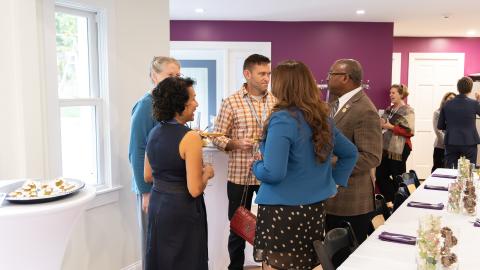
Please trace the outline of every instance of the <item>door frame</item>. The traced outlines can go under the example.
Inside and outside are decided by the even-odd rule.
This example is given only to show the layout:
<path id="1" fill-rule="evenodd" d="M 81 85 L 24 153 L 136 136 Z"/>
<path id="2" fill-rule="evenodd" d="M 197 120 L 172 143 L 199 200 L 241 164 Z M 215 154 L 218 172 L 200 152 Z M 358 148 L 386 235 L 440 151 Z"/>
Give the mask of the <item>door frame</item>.
<path id="1" fill-rule="evenodd" d="M 203 60 L 207 59 L 216 60 L 216 70 L 217 74 L 216 79 L 217 89 L 216 102 L 217 108 L 220 108 L 222 99 L 230 95 L 231 91 L 240 89 L 241 85 L 236 85 L 235 80 L 236 73 L 241 71 L 236 70 L 232 62 L 233 55 L 240 53 L 254 52 L 265 56 L 271 59 L 271 42 L 234 42 L 212 41 L 170 41 L 170 53 L 172 57 L 180 59 L 197 60 Z"/>

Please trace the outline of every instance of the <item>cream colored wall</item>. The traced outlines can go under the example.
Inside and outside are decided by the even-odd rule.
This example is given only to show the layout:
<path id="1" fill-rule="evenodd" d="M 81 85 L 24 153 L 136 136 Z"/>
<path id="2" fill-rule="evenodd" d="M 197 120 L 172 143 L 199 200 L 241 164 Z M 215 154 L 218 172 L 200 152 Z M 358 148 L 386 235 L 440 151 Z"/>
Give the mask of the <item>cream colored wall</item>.
<path id="1" fill-rule="evenodd" d="M 43 154 L 45 150 L 43 142 L 44 137 L 41 131 L 43 122 L 42 111 L 42 82 L 40 77 L 39 62 L 41 58 L 39 47 L 35 46 L 39 38 L 39 34 L 37 29 L 36 4 L 35 0 L 6 0 L 1 2 L 0 17 L 0 34 L 2 38 L 0 44 L 0 122 L 2 126 L 0 130 L 0 179 L 13 178 L 21 176 L 31 177 L 44 175 L 44 165 Z"/>
<path id="2" fill-rule="evenodd" d="M 65 256 L 63 269 L 120 269 L 134 263 L 140 259 L 134 196 L 130 189 L 130 171 L 128 161 L 128 150 L 130 119 L 131 108 L 135 101 L 145 93 L 151 86 L 147 76 L 148 64 L 154 55 L 169 55 L 169 15 L 168 0 L 152 0 L 137 2 L 133 2 L 129 0 L 110 0 L 106 1 L 92 0 L 91 3 L 104 6 L 107 12 L 109 28 L 109 45 L 110 99 L 110 112 L 112 164 L 112 178 L 120 181 L 123 188 L 118 203 L 89 210 L 75 231 Z M 83 256 L 88 251 L 88 260 Z"/>
<path id="3" fill-rule="evenodd" d="M 112 178 L 123 187 L 120 192 L 118 202 L 87 210 L 73 230 L 72 236 L 64 257 L 63 268 L 69 270 L 122 269 L 137 262 L 140 258 L 135 207 L 135 197 L 130 188 L 131 175 L 128 162 L 128 152 L 130 113 L 132 106 L 151 86 L 147 76 L 149 63 L 154 55 L 169 55 L 169 7 L 168 0 L 143 0 L 139 2 L 127 0 L 78 0 L 82 4 L 104 10 L 107 16 L 108 29 L 109 109 Z M 50 93 L 46 90 L 52 86 L 46 79 L 53 76 L 44 71 L 53 52 L 44 46 L 48 44 L 43 38 L 53 33 L 44 33 L 45 16 L 53 14 L 54 0 L 6 0 L 1 2 L 0 21 L 0 36 L 4 37 L 0 43 L 0 78 L 2 84 L 0 88 L 0 122 L 2 126 L 0 134 L 0 179 L 28 177 L 44 177 L 54 174 L 58 167 L 53 164 L 49 164 L 48 160 L 58 160 L 58 149 L 52 146 L 54 141 L 46 135 L 51 123 L 46 121 L 49 109 L 45 99 Z"/>

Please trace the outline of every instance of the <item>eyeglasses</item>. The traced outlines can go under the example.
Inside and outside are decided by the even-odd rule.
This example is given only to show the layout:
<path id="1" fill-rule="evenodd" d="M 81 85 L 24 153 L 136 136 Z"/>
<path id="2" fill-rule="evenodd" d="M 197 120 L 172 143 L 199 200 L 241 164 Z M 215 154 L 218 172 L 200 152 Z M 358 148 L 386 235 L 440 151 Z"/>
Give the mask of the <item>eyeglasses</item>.
<path id="1" fill-rule="evenodd" d="M 337 75 L 348 75 L 348 73 L 344 72 L 328 72 L 327 77 L 328 79 L 332 77 L 330 76 Z"/>

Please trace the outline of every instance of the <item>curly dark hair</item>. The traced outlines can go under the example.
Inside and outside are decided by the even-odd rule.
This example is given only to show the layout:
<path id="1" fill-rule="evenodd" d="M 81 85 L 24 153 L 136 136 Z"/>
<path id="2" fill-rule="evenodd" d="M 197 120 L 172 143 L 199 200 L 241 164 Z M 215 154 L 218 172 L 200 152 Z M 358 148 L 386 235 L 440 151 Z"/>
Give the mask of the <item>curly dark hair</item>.
<path id="1" fill-rule="evenodd" d="M 189 95 L 188 88 L 193 86 L 194 82 L 193 80 L 189 78 L 169 77 L 160 82 L 154 89 L 152 92 L 153 104 L 153 118 L 160 122 L 163 121 L 167 121 L 172 119 L 175 117 L 176 113 L 180 114 L 185 110 L 185 106 L 189 99 Z"/>

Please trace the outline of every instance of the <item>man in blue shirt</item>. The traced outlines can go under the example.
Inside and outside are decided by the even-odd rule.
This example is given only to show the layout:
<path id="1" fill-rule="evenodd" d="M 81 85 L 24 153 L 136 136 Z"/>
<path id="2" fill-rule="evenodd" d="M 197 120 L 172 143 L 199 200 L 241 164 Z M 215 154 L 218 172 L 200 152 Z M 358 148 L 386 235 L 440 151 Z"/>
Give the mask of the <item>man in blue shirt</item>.
<path id="1" fill-rule="evenodd" d="M 147 217 L 147 212 L 150 196 L 151 184 L 147 184 L 144 180 L 144 167 L 145 151 L 148 135 L 150 131 L 157 123 L 152 116 L 152 97 L 150 89 L 141 99 L 137 101 L 132 110 L 131 126 L 129 150 L 129 159 L 132 169 L 133 174 L 132 181 L 132 189 L 137 195 L 137 215 L 140 227 L 142 254 L 142 261 L 145 257 L 146 247 Z M 167 57 L 154 57 L 151 64 L 150 71 L 150 77 L 154 86 L 168 77 L 180 76 L 180 65 L 178 61 L 173 58 Z"/>

